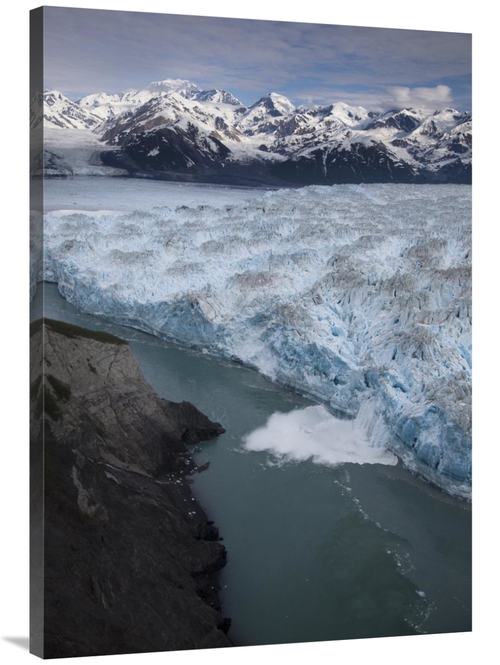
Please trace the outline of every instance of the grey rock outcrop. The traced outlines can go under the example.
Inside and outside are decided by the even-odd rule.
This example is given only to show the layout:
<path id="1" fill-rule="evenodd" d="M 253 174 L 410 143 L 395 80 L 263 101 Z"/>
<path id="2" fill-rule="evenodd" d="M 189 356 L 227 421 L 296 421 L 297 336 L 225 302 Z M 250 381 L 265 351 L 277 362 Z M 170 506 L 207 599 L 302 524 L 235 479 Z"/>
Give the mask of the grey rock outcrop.
<path id="1" fill-rule="evenodd" d="M 211 421 L 189 403 L 175 404 L 159 398 L 145 381 L 127 344 L 116 338 L 47 320 L 34 324 L 31 340 L 32 359 L 43 357 L 43 366 L 33 367 L 31 380 L 32 459 L 41 459 L 37 452 L 43 446 L 44 507 L 43 628 L 43 657 L 49 658 L 232 646 L 226 634 L 231 621 L 222 615 L 218 594 L 217 571 L 225 565 L 227 551 L 219 541 L 218 531 L 193 496 L 186 476 L 197 468 L 185 444 L 219 436 L 225 429 Z M 42 472 L 34 466 L 32 473 Z"/>

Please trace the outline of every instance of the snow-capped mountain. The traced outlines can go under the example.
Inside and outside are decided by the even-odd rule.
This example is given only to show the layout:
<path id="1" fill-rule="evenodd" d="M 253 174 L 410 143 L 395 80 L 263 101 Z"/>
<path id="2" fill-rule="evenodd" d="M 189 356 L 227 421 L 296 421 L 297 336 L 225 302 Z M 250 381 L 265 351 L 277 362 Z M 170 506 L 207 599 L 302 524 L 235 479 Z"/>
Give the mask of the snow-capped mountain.
<path id="1" fill-rule="evenodd" d="M 161 97 L 174 92 L 183 97 L 188 98 L 202 92 L 198 86 L 186 80 L 178 79 L 166 79 L 161 81 L 153 82 L 143 89 L 126 91 L 121 93 L 109 94 L 104 92 L 88 95 L 79 100 L 78 104 L 103 119 L 115 118 L 127 113 L 133 112 L 152 99 Z"/>
<path id="2" fill-rule="evenodd" d="M 242 106 L 241 102 L 229 92 L 222 90 L 213 89 L 206 91 L 201 91 L 195 94 L 194 97 L 197 100 L 203 102 L 210 102 L 228 104 L 236 106 Z"/>
<path id="3" fill-rule="evenodd" d="M 270 93 L 259 100 L 245 111 L 237 121 L 237 126 L 240 131 L 249 136 L 253 136 L 257 134 L 273 134 L 283 120 L 291 115 L 295 112 L 295 106 L 286 97 L 274 93 Z"/>
<path id="4" fill-rule="evenodd" d="M 381 113 L 340 103 L 311 108 L 297 107 L 283 95 L 271 92 L 247 108 L 228 91 L 215 89 L 203 90 L 195 84 L 181 79 L 167 79 L 147 85 L 144 89 L 115 94 L 100 93 L 86 96 L 76 104 L 57 92 L 45 93 L 43 117 L 50 126 L 91 130 L 103 145 L 102 164 L 123 169 L 131 175 L 156 178 L 240 184 L 297 185 L 372 182 L 404 182 L 409 183 L 440 182 L 471 183 L 472 122 L 470 113 L 447 109 L 433 113 L 415 109 L 396 109 Z"/>
<path id="5" fill-rule="evenodd" d="M 190 99 L 185 97 L 178 92 L 171 92 L 166 95 L 152 97 L 135 111 L 124 114 L 116 120 L 110 118 L 105 126 L 102 137 L 103 141 L 112 145 L 123 145 L 128 144 L 131 138 L 138 135 L 146 135 L 156 128 L 174 126 L 181 130 L 189 125 L 195 127 L 200 131 L 224 135 L 227 140 L 240 140 L 240 133 L 235 128 L 236 108 L 233 102 L 215 102 L 208 100 L 204 103 L 200 103 L 196 97 Z M 222 96 L 223 91 L 214 91 Z"/>
<path id="6" fill-rule="evenodd" d="M 33 100 L 30 110 L 30 126 L 33 130 L 43 120 L 46 126 L 52 126 L 59 127 L 63 129 L 70 129 L 93 130 L 101 124 L 101 120 L 99 116 L 92 112 L 71 101 L 57 90 L 44 91 L 43 95 L 39 95 Z"/>

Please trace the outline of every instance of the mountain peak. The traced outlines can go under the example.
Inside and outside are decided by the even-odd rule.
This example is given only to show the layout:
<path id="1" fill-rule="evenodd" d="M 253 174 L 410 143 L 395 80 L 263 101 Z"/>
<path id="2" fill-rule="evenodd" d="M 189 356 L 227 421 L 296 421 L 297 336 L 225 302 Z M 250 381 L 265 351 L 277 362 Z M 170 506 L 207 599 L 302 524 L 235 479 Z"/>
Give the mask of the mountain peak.
<path id="1" fill-rule="evenodd" d="M 224 90 L 214 89 L 204 90 L 196 93 L 195 98 L 197 101 L 206 102 L 211 102 L 229 104 L 235 106 L 243 106 L 243 104 L 235 97 L 230 93 Z"/>
<path id="2" fill-rule="evenodd" d="M 274 116 L 281 115 L 286 115 L 291 112 L 295 111 L 295 105 L 286 97 L 274 92 L 270 92 L 255 103 L 251 108 L 264 107 Z"/>
<path id="3" fill-rule="evenodd" d="M 163 80 L 150 83 L 147 87 L 148 91 L 157 93 L 160 92 L 176 92 L 185 97 L 190 98 L 201 91 L 197 84 L 185 79 L 172 79 L 168 78 Z"/>
<path id="4" fill-rule="evenodd" d="M 159 173 L 163 170 L 190 169 L 189 175 L 207 168 L 229 172 L 231 164 L 237 165 L 236 179 L 242 177 L 239 168 L 257 169 L 252 177 L 268 168 L 271 182 L 331 184 L 345 182 L 470 182 L 472 137 L 471 114 L 448 109 L 432 112 L 425 109 L 395 108 L 382 112 L 375 112 L 339 101 L 325 106 L 297 107 L 284 95 L 271 90 L 248 108 L 228 91 L 217 88 L 202 88 L 187 79 L 169 78 L 153 82 L 141 89 L 110 94 L 100 93 L 89 95 L 75 104 L 58 91 L 45 91 L 43 103 L 33 104 L 32 125 L 43 121 L 60 128 L 92 130 L 123 156 L 124 167 L 132 170 Z"/>
<path id="5" fill-rule="evenodd" d="M 95 129 L 101 122 L 100 118 L 83 108 L 78 104 L 73 102 L 59 91 L 45 89 L 43 95 L 43 100 L 39 98 L 35 100 L 31 115 L 30 123 L 32 128 L 43 120 L 50 125 L 66 129 Z"/>

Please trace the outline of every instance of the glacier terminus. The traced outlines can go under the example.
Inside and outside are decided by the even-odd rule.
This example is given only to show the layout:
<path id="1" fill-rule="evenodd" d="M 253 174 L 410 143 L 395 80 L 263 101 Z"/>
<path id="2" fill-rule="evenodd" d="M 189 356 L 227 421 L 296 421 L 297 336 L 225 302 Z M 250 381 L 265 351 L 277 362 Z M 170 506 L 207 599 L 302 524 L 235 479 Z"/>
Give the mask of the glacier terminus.
<path id="1" fill-rule="evenodd" d="M 32 290 L 39 279 L 57 283 L 61 294 L 81 310 L 195 348 L 243 363 L 278 383 L 324 404 L 334 414 L 361 420 L 373 445 L 390 449 L 411 470 L 451 494 L 468 499 L 471 491 L 471 187 L 444 185 L 363 184 L 309 187 L 262 192 L 254 189 L 248 200 L 227 204 L 216 201 L 206 205 L 202 188 L 187 189 L 187 205 L 158 206 L 162 196 L 152 197 L 147 208 L 137 188 L 129 195 L 129 210 L 87 211 L 55 210 L 45 214 L 43 263 L 33 263 Z"/>

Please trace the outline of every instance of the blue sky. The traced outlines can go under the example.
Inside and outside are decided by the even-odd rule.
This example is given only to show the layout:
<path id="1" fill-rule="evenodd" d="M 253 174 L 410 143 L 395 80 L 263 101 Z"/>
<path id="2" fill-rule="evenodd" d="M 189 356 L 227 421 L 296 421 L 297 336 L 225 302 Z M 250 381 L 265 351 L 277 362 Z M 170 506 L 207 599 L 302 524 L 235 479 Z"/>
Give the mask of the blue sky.
<path id="1" fill-rule="evenodd" d="M 412 107 L 435 109 L 451 106 L 460 110 L 471 110 L 471 36 L 467 34 L 237 19 L 208 18 L 191 16 L 46 7 L 45 40 L 45 87 L 59 90 L 73 99 L 95 92 L 115 92 L 144 87 L 150 82 L 167 78 L 188 79 L 202 87 L 227 89 L 248 106 L 271 90 L 285 95 L 296 104 L 314 105 L 340 101 L 376 110 L 401 107 Z"/>

